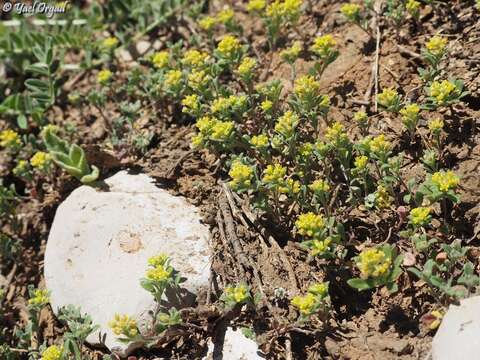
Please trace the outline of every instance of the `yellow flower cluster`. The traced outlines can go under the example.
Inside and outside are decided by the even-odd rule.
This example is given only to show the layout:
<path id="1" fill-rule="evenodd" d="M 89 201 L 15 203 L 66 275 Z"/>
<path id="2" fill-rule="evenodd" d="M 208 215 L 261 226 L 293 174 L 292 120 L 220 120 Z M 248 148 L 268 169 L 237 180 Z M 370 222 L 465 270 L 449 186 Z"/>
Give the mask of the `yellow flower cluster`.
<path id="1" fill-rule="evenodd" d="M 232 21 L 232 20 L 234 16 L 234 11 L 230 8 L 229 7 L 220 11 L 217 15 L 217 20 L 221 23 L 226 24 Z"/>
<path id="2" fill-rule="evenodd" d="M 318 309 L 320 304 L 328 297 L 328 283 L 318 283 L 311 285 L 308 289 L 308 293 L 304 296 L 296 296 L 291 299 L 291 304 L 297 308 L 302 316 L 309 316 L 313 314 Z"/>
<path id="3" fill-rule="evenodd" d="M 160 51 L 155 53 L 152 57 L 152 63 L 156 69 L 162 69 L 168 66 L 169 62 L 170 55 L 168 51 Z"/>
<path id="4" fill-rule="evenodd" d="M 385 88 L 377 97 L 378 103 L 386 108 L 389 108 L 396 105 L 399 101 L 399 95 L 397 91 L 395 89 L 391 88 Z"/>
<path id="5" fill-rule="evenodd" d="M 118 44 L 119 42 L 117 38 L 115 37 L 107 37 L 109 38 L 105 38 L 102 42 L 102 47 L 106 49 L 111 49 L 115 48 Z"/>
<path id="6" fill-rule="evenodd" d="M 375 193 L 375 203 L 378 208 L 381 209 L 389 208 L 390 207 L 392 202 L 392 198 L 388 190 L 385 186 L 381 185 L 379 185 Z"/>
<path id="7" fill-rule="evenodd" d="M 221 121 L 213 117 L 206 116 L 197 120 L 196 125 L 200 132 L 192 140 L 193 146 L 196 147 L 203 145 L 206 140 L 211 140 L 221 142 L 227 141 L 233 133 L 234 127 L 233 122 L 229 121 Z"/>
<path id="8" fill-rule="evenodd" d="M 99 71 L 99 73 L 97 75 L 97 82 L 103 85 L 107 84 L 111 79 L 113 74 L 112 73 L 110 70 L 106 69 Z"/>
<path id="9" fill-rule="evenodd" d="M 326 129 L 325 138 L 334 144 L 337 145 L 341 144 L 347 141 L 348 141 L 348 137 L 345 131 L 345 127 L 340 123 L 336 121 L 330 126 Z"/>
<path id="10" fill-rule="evenodd" d="M 302 49 L 302 45 L 300 41 L 295 41 L 292 45 L 292 46 L 280 52 L 280 55 L 282 59 L 288 63 L 293 63 L 299 56 Z"/>
<path id="11" fill-rule="evenodd" d="M 123 335 L 129 338 L 135 337 L 138 333 L 138 329 L 136 320 L 127 315 L 115 314 L 114 319 L 110 321 L 108 325 L 112 330 L 114 334 L 118 336 Z"/>
<path id="12" fill-rule="evenodd" d="M 269 164 L 265 170 L 263 175 L 262 182 L 267 183 L 265 184 L 278 185 L 283 184 L 286 173 L 286 168 L 279 164 L 275 164 L 273 165 Z"/>
<path id="13" fill-rule="evenodd" d="M 341 6 L 340 10 L 343 15 L 348 19 L 352 21 L 356 21 L 359 19 L 360 15 L 361 8 L 360 5 L 352 3 L 348 3 Z"/>
<path id="14" fill-rule="evenodd" d="M 283 185 L 279 187 L 279 192 L 285 194 L 295 194 L 299 193 L 301 189 L 301 185 L 299 181 L 288 178 Z"/>
<path id="15" fill-rule="evenodd" d="M 297 126 L 299 122 L 299 118 L 297 114 L 296 114 L 292 111 L 288 110 L 290 111 L 285 112 L 277 121 L 275 125 L 275 131 L 287 138 L 291 137 L 294 133 Z"/>
<path id="16" fill-rule="evenodd" d="M 21 176 L 25 175 L 28 170 L 28 162 L 25 160 L 19 160 L 17 164 L 13 170 L 12 169 L 13 174 L 17 176 Z"/>
<path id="17" fill-rule="evenodd" d="M 223 97 L 219 97 L 213 101 L 210 107 L 211 112 L 215 114 L 218 113 L 224 113 L 235 108 L 243 107 L 247 103 L 247 99 L 245 95 L 236 96 L 231 94 L 228 98 Z"/>
<path id="18" fill-rule="evenodd" d="M 354 165 L 357 170 L 362 170 L 366 168 L 368 161 L 369 160 L 367 156 L 363 155 L 359 156 L 357 156 L 354 161 Z"/>
<path id="19" fill-rule="evenodd" d="M 320 240 L 314 239 L 311 243 L 310 248 L 310 252 L 312 256 L 317 256 L 324 253 L 325 252 L 330 249 L 330 245 L 332 244 L 332 240 L 329 236 L 324 240 Z"/>
<path id="20" fill-rule="evenodd" d="M 201 91 L 207 86 L 211 79 L 211 77 L 203 70 L 193 70 L 188 76 L 188 86 L 192 89 L 196 91 Z"/>
<path id="21" fill-rule="evenodd" d="M 418 17 L 419 13 L 419 9 L 421 4 L 416 0 L 408 0 L 406 4 L 406 9 L 409 14 L 410 14 L 414 17 Z"/>
<path id="22" fill-rule="evenodd" d="M 434 173 L 431 178 L 432 183 L 436 185 L 440 191 L 444 192 L 448 192 L 450 190 L 454 189 L 458 186 L 460 179 L 453 171 L 449 170 L 447 172 L 441 171 Z"/>
<path id="23" fill-rule="evenodd" d="M 402 121 L 409 130 L 413 131 L 415 128 L 417 124 L 419 116 L 420 108 L 417 104 L 413 103 L 415 104 L 410 104 L 406 106 L 402 109 L 401 108 L 400 113 L 402 116 Z"/>
<path id="24" fill-rule="evenodd" d="M 204 66 L 209 59 L 209 54 L 195 49 L 191 49 L 191 50 L 186 51 L 181 61 L 183 65 L 189 66 L 193 68 L 196 68 Z"/>
<path id="25" fill-rule="evenodd" d="M 320 179 L 318 179 L 314 181 L 308 186 L 310 190 L 311 190 L 315 193 L 325 193 L 329 191 L 330 190 L 330 186 L 326 180 Z"/>
<path id="26" fill-rule="evenodd" d="M 50 154 L 42 151 L 38 151 L 32 156 L 30 160 L 30 165 L 31 163 L 32 167 L 41 169 L 44 168 L 49 165 L 50 162 L 52 158 Z"/>
<path id="27" fill-rule="evenodd" d="M 49 303 L 49 294 L 48 290 L 36 289 L 34 290 L 33 291 L 33 295 L 29 300 L 28 302 L 30 305 L 43 306 Z"/>
<path id="28" fill-rule="evenodd" d="M 291 21 L 296 21 L 300 14 L 301 8 L 303 1 L 301 0 L 275 0 L 274 2 L 267 6 L 266 13 L 267 17 L 275 19 L 282 18 L 284 17 Z"/>
<path id="29" fill-rule="evenodd" d="M 167 262 L 168 258 L 168 255 L 164 254 L 159 254 L 149 258 L 147 261 L 148 265 L 155 267 L 162 265 L 163 265 Z"/>
<path id="30" fill-rule="evenodd" d="M 216 24 L 216 19 L 210 16 L 206 16 L 199 20 L 198 25 L 199 23 L 199 26 L 202 30 L 209 31 L 213 29 L 213 28 Z"/>
<path id="31" fill-rule="evenodd" d="M 265 7 L 266 5 L 266 1 L 264 0 L 250 0 L 247 5 L 247 11 L 252 12 L 258 12 L 262 11 Z"/>
<path id="32" fill-rule="evenodd" d="M 313 52 L 322 59 L 330 56 L 335 49 L 335 47 L 337 43 L 336 41 L 331 34 L 327 34 L 320 37 L 315 38 L 313 45 L 310 48 L 312 52 Z"/>
<path id="33" fill-rule="evenodd" d="M 296 220 L 295 225 L 297 229 L 299 234 L 305 236 L 312 238 L 317 237 L 325 227 L 325 222 L 323 216 L 319 214 L 316 214 L 312 212 L 307 212 L 309 213 L 300 214 Z"/>
<path id="34" fill-rule="evenodd" d="M 391 259 L 380 249 L 373 248 L 362 251 L 358 257 L 356 264 L 361 273 L 361 277 L 364 279 L 371 278 L 377 278 L 382 276 L 387 275 L 391 265 Z"/>
<path id="35" fill-rule="evenodd" d="M 308 158 L 313 152 L 314 148 L 314 144 L 310 143 L 307 142 L 300 145 L 298 150 L 299 154 L 302 158 Z"/>
<path id="36" fill-rule="evenodd" d="M 267 135 L 263 134 L 258 135 L 254 136 L 253 136 L 250 141 L 250 143 L 253 147 L 258 148 L 264 148 L 268 147 L 269 143 L 269 139 Z"/>
<path id="37" fill-rule="evenodd" d="M 359 111 L 354 114 L 354 119 L 357 123 L 362 124 L 363 124 L 367 123 L 368 119 L 368 118 L 367 114 L 363 111 Z"/>
<path id="38" fill-rule="evenodd" d="M 234 190 L 243 189 L 250 187 L 252 182 L 253 173 L 253 169 L 249 166 L 244 164 L 240 161 L 237 160 L 232 163 L 231 168 L 229 172 L 229 176 L 233 179 L 229 183 L 230 187 Z"/>
<path id="39" fill-rule="evenodd" d="M 222 39 L 217 46 L 217 50 L 220 55 L 226 58 L 231 58 L 235 56 L 241 49 L 241 44 L 239 40 L 235 37 L 231 35 L 227 35 L 222 38 Z"/>
<path id="40" fill-rule="evenodd" d="M 320 87 L 320 82 L 316 81 L 314 77 L 310 75 L 305 75 L 295 80 L 294 88 L 294 92 L 296 96 L 297 96 L 301 99 L 306 99 L 315 95 L 318 94 Z"/>
<path id="41" fill-rule="evenodd" d="M 238 74 L 243 78 L 247 78 L 251 77 L 253 69 L 254 69 L 257 64 L 256 60 L 250 57 L 245 57 L 240 64 L 237 69 Z"/>
<path id="42" fill-rule="evenodd" d="M 173 267 L 169 266 L 167 261 L 169 257 L 164 254 L 161 254 L 150 258 L 149 257 L 148 264 L 153 268 L 147 269 L 145 277 L 149 280 L 154 281 L 162 282 L 167 280 L 171 277 L 173 272 Z"/>
<path id="43" fill-rule="evenodd" d="M 431 218 L 430 214 L 431 212 L 431 208 L 427 207 L 416 207 L 418 208 L 413 208 L 410 212 L 410 223 L 415 226 L 423 226 L 429 223 Z"/>
<path id="44" fill-rule="evenodd" d="M 181 83 L 183 76 L 182 72 L 179 70 L 169 70 L 166 74 L 164 83 L 165 85 L 168 89 L 172 89 L 177 87 L 181 85 Z"/>
<path id="45" fill-rule="evenodd" d="M 428 127 L 431 132 L 435 134 L 441 133 L 439 132 L 444 128 L 444 123 L 442 119 L 437 119 L 439 118 L 431 120 L 428 124 Z"/>
<path id="46" fill-rule="evenodd" d="M 0 146 L 6 148 L 17 148 L 21 146 L 21 142 L 19 134 L 12 130 L 8 129 L 0 132 Z"/>
<path id="47" fill-rule="evenodd" d="M 450 97 L 454 95 L 460 95 L 458 90 L 455 84 L 448 80 L 444 80 L 440 82 L 435 80 L 431 85 L 430 90 L 430 95 L 436 100 L 437 104 L 442 105 L 446 104 Z"/>
<path id="48" fill-rule="evenodd" d="M 440 36 L 433 36 L 425 45 L 427 50 L 433 55 L 438 57 L 443 55 L 446 49 L 446 48 L 448 41 L 447 39 Z"/>
<path id="49" fill-rule="evenodd" d="M 182 101 L 181 104 L 183 105 L 182 110 L 183 113 L 194 114 L 198 113 L 200 109 L 200 103 L 198 95 L 194 94 L 186 96 Z"/>
<path id="50" fill-rule="evenodd" d="M 227 286 L 224 291 L 227 298 L 227 299 L 232 301 L 236 303 L 242 303 L 246 301 L 250 296 L 249 290 L 247 286 L 243 284 L 241 284 L 234 287 L 230 286 Z"/>
<path id="51" fill-rule="evenodd" d="M 373 153 L 380 156 L 384 155 L 389 152 L 392 148 L 392 144 L 386 138 L 384 134 L 381 134 L 371 139 L 369 143 L 370 149 Z"/>
<path id="52" fill-rule="evenodd" d="M 62 355 L 63 350 L 64 349 L 56 345 L 52 345 L 48 347 L 41 353 L 41 360 L 60 360 Z"/>
<path id="53" fill-rule="evenodd" d="M 260 108 L 265 112 L 269 112 L 273 107 L 273 102 L 269 100 L 265 100 L 260 104 Z"/>

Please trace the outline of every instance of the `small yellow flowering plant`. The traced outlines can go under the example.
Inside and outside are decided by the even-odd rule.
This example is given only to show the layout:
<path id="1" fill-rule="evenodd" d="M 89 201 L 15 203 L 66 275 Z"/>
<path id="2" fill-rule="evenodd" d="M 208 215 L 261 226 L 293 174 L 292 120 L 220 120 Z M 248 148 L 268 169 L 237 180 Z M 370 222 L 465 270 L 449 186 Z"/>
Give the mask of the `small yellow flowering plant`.
<path id="1" fill-rule="evenodd" d="M 63 358 L 63 347 L 61 347 L 57 345 L 50 345 L 42 351 L 41 352 L 41 360 L 62 360 Z"/>
<path id="2" fill-rule="evenodd" d="M 251 292 L 249 287 L 246 283 L 242 282 L 235 286 L 229 286 L 225 287 L 224 291 L 220 299 L 224 304 L 227 309 L 231 309 L 238 305 L 249 303 L 253 304 L 254 300 L 251 294 Z"/>
<path id="3" fill-rule="evenodd" d="M 152 294 L 158 303 L 160 303 L 167 287 L 176 287 L 180 284 L 181 278 L 179 274 L 175 272 L 173 267 L 170 264 L 170 258 L 164 254 L 159 254 L 148 259 L 148 267 L 144 278 L 142 278 L 140 283 L 143 288 Z"/>
<path id="4" fill-rule="evenodd" d="M 337 43 L 331 34 L 327 34 L 322 36 L 315 38 L 313 43 L 310 48 L 315 57 L 319 60 L 315 62 L 313 69 L 317 74 L 320 78 L 328 65 L 335 61 L 339 54 L 339 52 L 337 49 Z"/>
<path id="5" fill-rule="evenodd" d="M 8 129 L 0 132 L 0 146 L 7 149 L 13 150 L 17 150 L 21 148 L 22 144 L 19 134 L 16 131 Z"/>
<path id="6" fill-rule="evenodd" d="M 424 81 L 429 82 L 433 81 L 440 73 L 439 66 L 441 61 L 444 57 L 447 52 L 447 47 L 448 41 L 446 38 L 436 35 L 430 39 L 426 42 L 425 47 L 422 52 L 423 59 L 427 63 L 428 67 L 426 68 L 419 67 L 418 70 L 420 76 Z"/>
<path id="7" fill-rule="evenodd" d="M 413 103 L 407 105 L 403 108 L 400 110 L 400 114 L 402 117 L 402 121 L 405 126 L 410 134 L 411 138 L 412 136 L 412 139 L 415 133 L 419 118 L 420 108 L 417 104 Z"/>
<path id="8" fill-rule="evenodd" d="M 443 80 L 441 81 L 433 81 L 430 86 L 426 88 L 426 90 L 430 103 L 426 105 L 428 108 L 433 109 L 443 106 L 450 106 L 460 101 L 460 100 L 469 93 L 463 91 L 463 81 L 459 80 Z"/>
<path id="9" fill-rule="evenodd" d="M 328 282 L 319 283 L 313 284 L 308 288 L 306 295 L 302 296 L 296 296 L 292 298 L 291 303 L 294 307 L 298 309 L 300 315 L 299 320 L 300 323 L 307 321 L 312 315 L 317 314 L 322 315 L 322 318 L 326 318 L 327 315 L 330 308 L 329 285 Z"/>
<path id="10" fill-rule="evenodd" d="M 270 48 L 274 49 L 281 34 L 283 29 L 289 25 L 294 26 L 298 21 L 302 12 L 303 0 L 275 0 L 267 5 L 264 12 L 260 13 L 267 29 L 267 35 L 269 40 Z"/>
<path id="11" fill-rule="evenodd" d="M 362 14 L 362 9 L 360 5 L 352 3 L 343 4 L 340 8 L 340 11 L 345 18 L 349 21 L 355 24 L 361 28 L 365 32 L 371 37 L 371 33 L 369 29 L 368 19 Z"/>
<path id="12" fill-rule="evenodd" d="M 400 109 L 402 105 L 402 103 L 401 98 L 396 89 L 390 88 L 385 88 L 377 97 L 378 104 L 382 106 L 386 111 L 397 113 Z"/>
<path id="13" fill-rule="evenodd" d="M 396 281 L 402 272 L 400 265 L 402 264 L 403 259 L 403 255 L 397 255 L 396 249 L 388 244 L 379 247 L 366 249 L 361 252 L 355 259 L 356 265 L 360 273 L 360 277 L 348 280 L 348 284 L 352 287 L 357 289 L 360 291 L 367 290 L 382 286 L 386 286 L 390 293 L 396 292 L 398 288 Z"/>
<path id="14" fill-rule="evenodd" d="M 52 161 L 52 156 L 48 153 L 42 151 L 38 151 L 31 157 L 30 162 L 30 163 L 33 168 L 38 170 L 42 172 L 47 172 L 51 169 Z"/>
<path id="15" fill-rule="evenodd" d="M 126 343 L 142 340 L 143 339 L 139 331 L 137 323 L 135 319 L 128 315 L 115 314 L 114 317 L 108 324 L 112 331 L 119 341 Z"/>
<path id="16" fill-rule="evenodd" d="M 230 187 L 235 191 L 239 193 L 250 190 L 250 189 L 254 188 L 255 175 L 255 171 L 254 167 L 246 164 L 240 159 L 233 160 L 230 168 L 229 175 L 232 179 L 229 183 Z"/>
<path id="17" fill-rule="evenodd" d="M 431 204 L 444 199 L 448 199 L 455 203 L 459 203 L 460 199 L 454 190 L 457 188 L 460 182 L 460 178 L 451 170 L 445 171 L 442 170 L 428 175 L 426 180 L 419 188 L 416 195 L 416 199 L 417 203 L 421 203 L 424 198 L 427 198 Z"/>
<path id="18" fill-rule="evenodd" d="M 238 64 L 241 59 L 245 49 L 238 38 L 232 35 L 225 35 L 220 41 L 215 49 L 214 53 L 219 60 L 219 66 L 230 66 L 234 64 Z"/>

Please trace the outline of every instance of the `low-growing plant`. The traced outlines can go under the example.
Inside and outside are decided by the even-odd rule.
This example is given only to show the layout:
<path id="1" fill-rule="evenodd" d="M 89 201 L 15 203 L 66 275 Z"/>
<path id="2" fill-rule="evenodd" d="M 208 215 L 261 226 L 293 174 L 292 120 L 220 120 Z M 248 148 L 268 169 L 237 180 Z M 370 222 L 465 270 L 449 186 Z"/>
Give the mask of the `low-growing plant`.
<path id="1" fill-rule="evenodd" d="M 291 299 L 291 304 L 298 309 L 299 313 L 298 321 L 302 323 L 308 320 L 312 315 L 317 314 L 324 320 L 327 318 L 330 307 L 329 284 L 328 282 L 312 284 L 308 289 L 307 294 L 303 296 L 296 296 Z"/>

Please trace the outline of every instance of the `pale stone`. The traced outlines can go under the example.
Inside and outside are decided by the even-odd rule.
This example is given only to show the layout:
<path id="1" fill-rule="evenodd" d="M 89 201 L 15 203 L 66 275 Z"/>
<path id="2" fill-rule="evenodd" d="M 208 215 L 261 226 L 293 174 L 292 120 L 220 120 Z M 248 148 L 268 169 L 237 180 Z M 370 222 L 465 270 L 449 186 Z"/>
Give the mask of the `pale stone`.
<path id="1" fill-rule="evenodd" d="M 203 360 L 260 360 L 265 359 L 257 353 L 258 349 L 257 343 L 243 335 L 242 331 L 240 329 L 234 330 L 229 327 L 224 334 L 223 342 L 216 338 L 215 342 L 209 342 L 208 347 L 208 352 L 206 356 Z"/>
<path id="2" fill-rule="evenodd" d="M 438 330 L 433 340 L 432 349 L 433 360 L 477 360 L 480 356 L 480 295 L 462 300 L 459 306 L 451 305 L 446 313 Z"/>
<path id="3" fill-rule="evenodd" d="M 123 356 L 132 351 L 138 344 L 125 345 L 117 341 L 107 324 L 116 313 L 132 315 L 143 326 L 151 320 L 150 312 L 156 307 L 153 297 L 140 286 L 140 279 L 144 276 L 148 258 L 163 252 L 172 258 L 172 266 L 187 280 L 181 285 L 190 296 L 183 299 L 183 303 L 176 306 L 190 306 L 195 293 L 208 288 L 210 266 L 208 242 L 209 236 L 208 228 L 200 222 L 200 218 L 194 206 L 187 203 L 185 199 L 174 196 L 156 186 L 147 175 L 131 175 L 123 171 L 104 181 L 109 185 L 109 190 L 100 190 L 87 186 L 80 186 L 59 206 L 49 236 L 45 256 L 45 277 L 47 289 L 51 291 L 51 303 L 54 310 L 69 304 L 81 307 L 82 312 L 88 313 L 96 324 L 100 324 L 100 329 L 86 340 L 95 345 L 104 344 L 111 350 Z"/>

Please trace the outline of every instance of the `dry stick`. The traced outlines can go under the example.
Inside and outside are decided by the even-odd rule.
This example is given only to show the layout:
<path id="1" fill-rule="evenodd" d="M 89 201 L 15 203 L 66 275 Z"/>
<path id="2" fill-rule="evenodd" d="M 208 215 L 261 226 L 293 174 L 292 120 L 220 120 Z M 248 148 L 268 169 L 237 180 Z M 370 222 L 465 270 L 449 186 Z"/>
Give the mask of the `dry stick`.
<path id="1" fill-rule="evenodd" d="M 378 14 L 380 11 L 381 4 L 382 0 L 377 0 L 374 7 L 375 11 L 375 17 L 376 39 L 376 49 L 375 53 L 374 72 L 374 89 L 375 87 L 374 111 L 377 112 L 378 108 L 377 96 L 378 94 L 378 74 L 379 60 L 380 44 L 380 40 L 381 36 L 379 23 Z"/>
<path id="2" fill-rule="evenodd" d="M 286 360 L 293 360 L 291 346 L 291 341 L 290 334 L 288 333 L 286 334 L 285 347 L 286 355 Z"/>
<path id="3" fill-rule="evenodd" d="M 223 219 L 221 215 L 221 211 L 219 210 L 218 209 L 216 218 L 219 229 L 220 238 L 225 249 L 226 249 L 230 248 L 227 242 L 227 238 L 225 234 L 224 225 L 225 225 Z M 246 271 L 242 264 L 241 263 L 239 267 L 237 264 L 238 269 L 240 270 L 242 278 L 243 277 L 245 277 Z M 236 264 L 235 260 L 232 255 L 232 261 L 234 265 Z M 227 253 L 230 255 L 228 252 Z"/>
<path id="4" fill-rule="evenodd" d="M 173 174 L 179 165 L 189 156 L 196 151 L 194 150 L 196 149 L 191 149 L 183 154 L 165 173 L 164 177 L 168 178 L 173 175 Z"/>
<path id="5" fill-rule="evenodd" d="M 265 237 L 272 248 L 276 249 L 282 261 L 286 266 L 290 282 L 294 285 L 297 290 L 299 285 L 297 277 L 295 272 L 285 252 L 279 245 L 275 238 L 271 235 L 267 234 L 266 229 L 260 226 L 255 226 L 257 223 L 255 215 L 246 207 L 241 205 L 242 212 L 245 216 L 256 229 L 259 233 L 258 235 L 263 242 L 265 242 Z M 225 192 L 227 193 L 229 192 L 240 204 L 241 200 L 236 194 L 232 194 L 230 189 L 224 184 L 223 184 Z M 245 227 L 249 227 L 249 225 L 244 223 Z M 242 217 L 242 222 L 245 221 Z"/>
<path id="6" fill-rule="evenodd" d="M 406 54 L 411 56 L 412 57 L 416 58 L 420 58 L 423 57 L 419 54 L 409 49 L 398 44 L 396 46 L 400 53 Z"/>

